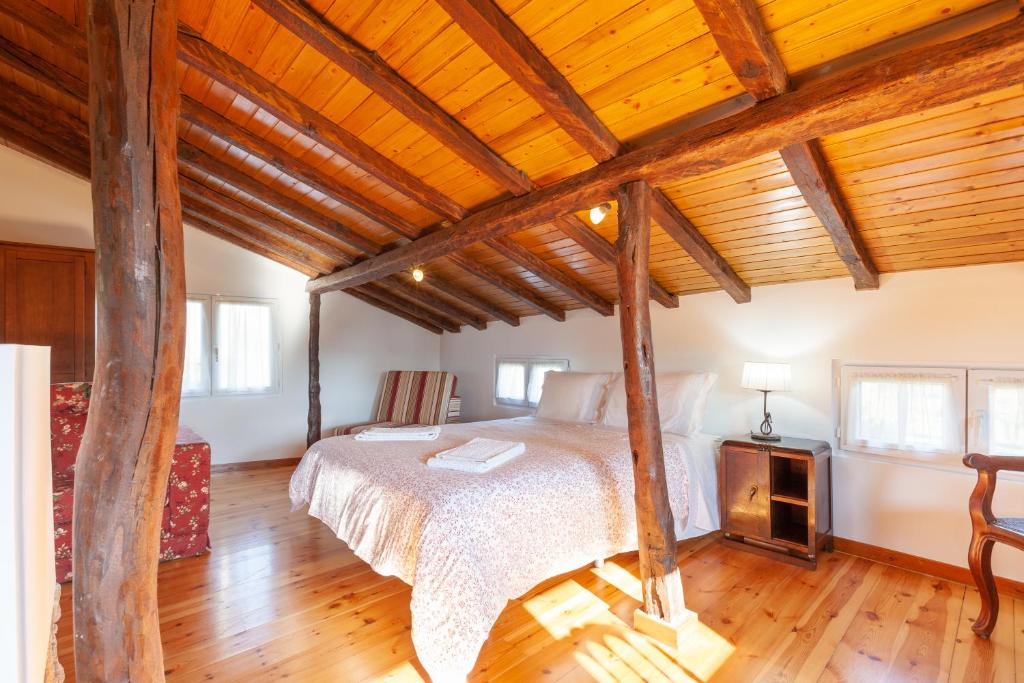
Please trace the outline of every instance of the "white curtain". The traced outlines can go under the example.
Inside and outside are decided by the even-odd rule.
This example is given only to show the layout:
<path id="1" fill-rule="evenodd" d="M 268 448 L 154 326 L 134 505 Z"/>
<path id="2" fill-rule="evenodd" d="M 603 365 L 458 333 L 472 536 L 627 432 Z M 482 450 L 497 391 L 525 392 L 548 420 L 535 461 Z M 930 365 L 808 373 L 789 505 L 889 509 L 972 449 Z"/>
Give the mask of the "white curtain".
<path id="1" fill-rule="evenodd" d="M 498 366 L 496 384 L 496 396 L 499 401 L 522 403 L 526 397 L 526 369 L 527 363 L 523 361 L 499 361 Z"/>
<path id="2" fill-rule="evenodd" d="M 223 392 L 253 392 L 266 391 L 274 387 L 274 337 L 271 305 L 266 303 L 221 301 L 217 303 L 216 320 L 216 388 Z"/>
<path id="3" fill-rule="evenodd" d="M 538 405 L 542 394 L 545 374 L 549 372 L 561 372 L 566 369 L 564 361 L 554 361 L 550 362 L 538 361 L 533 361 L 530 366 L 530 374 L 528 390 L 529 405 L 535 407 Z"/>
<path id="4" fill-rule="evenodd" d="M 209 393 L 209 376 L 207 370 L 208 365 L 207 356 L 208 342 L 207 338 L 206 301 L 194 299 L 188 299 L 186 306 L 186 337 L 182 391 L 182 395 L 197 395 Z"/>
<path id="5" fill-rule="evenodd" d="M 988 444 L 987 453 L 993 455 L 1024 455 L 1024 380 L 1002 379 L 989 382 L 988 393 L 987 430 Z"/>
<path id="6" fill-rule="evenodd" d="M 853 373 L 848 377 L 846 409 L 845 443 L 876 449 L 941 453 L 957 453 L 963 450 L 962 425 L 963 419 L 957 398 L 958 376 L 951 374 L 922 374 L 894 371 Z"/>

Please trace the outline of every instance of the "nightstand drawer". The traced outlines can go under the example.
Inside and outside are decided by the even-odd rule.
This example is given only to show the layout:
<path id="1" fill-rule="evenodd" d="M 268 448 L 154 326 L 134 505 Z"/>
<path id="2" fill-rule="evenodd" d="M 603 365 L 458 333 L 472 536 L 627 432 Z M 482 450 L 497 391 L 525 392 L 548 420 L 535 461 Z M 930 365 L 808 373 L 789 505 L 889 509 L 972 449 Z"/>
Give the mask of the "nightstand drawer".
<path id="1" fill-rule="evenodd" d="M 769 453 L 764 449 L 728 447 L 722 450 L 721 466 L 723 470 L 723 529 L 726 533 L 770 539 L 771 531 L 769 511 L 770 501 L 769 468 Z"/>

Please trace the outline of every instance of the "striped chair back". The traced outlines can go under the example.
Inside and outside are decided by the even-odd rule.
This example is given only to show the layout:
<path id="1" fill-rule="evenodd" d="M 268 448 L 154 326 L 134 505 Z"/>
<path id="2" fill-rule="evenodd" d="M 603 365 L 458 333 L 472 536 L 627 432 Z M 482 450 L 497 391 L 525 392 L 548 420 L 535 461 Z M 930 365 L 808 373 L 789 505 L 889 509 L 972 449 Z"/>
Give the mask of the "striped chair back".
<path id="1" fill-rule="evenodd" d="M 450 399 L 454 396 L 457 382 L 455 375 L 451 372 L 433 371 L 393 371 L 388 372 L 385 378 L 375 420 L 377 422 L 389 422 L 399 424 L 420 424 L 431 425 L 444 424 L 447 418 Z"/>

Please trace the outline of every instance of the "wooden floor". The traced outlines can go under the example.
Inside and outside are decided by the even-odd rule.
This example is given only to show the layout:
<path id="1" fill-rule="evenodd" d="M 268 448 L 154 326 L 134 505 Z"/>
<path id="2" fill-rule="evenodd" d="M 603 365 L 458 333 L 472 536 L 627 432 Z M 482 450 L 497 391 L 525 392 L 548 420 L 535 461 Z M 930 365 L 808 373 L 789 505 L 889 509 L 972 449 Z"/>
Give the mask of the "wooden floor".
<path id="1" fill-rule="evenodd" d="M 679 551 L 688 605 L 701 615 L 682 652 L 669 651 L 628 628 L 640 594 L 635 554 L 622 555 L 599 569 L 587 568 L 551 581 L 509 605 L 495 627 L 472 676 L 473 681 L 975 681 L 1024 682 L 1024 601 L 1004 599 L 1003 614 L 991 642 L 977 640 L 969 629 L 978 609 L 978 594 L 971 588 L 838 553 L 827 555 L 815 573 L 725 547 L 710 538 L 686 543 Z M 162 564 L 160 576 L 161 619 L 167 677 L 172 681 L 268 681 L 286 678 L 298 681 L 425 680 L 410 639 L 409 588 L 396 579 L 377 576 L 322 525 L 301 512 L 290 513 L 287 497 L 289 470 L 281 468 L 252 472 L 231 472 L 213 476 L 212 554 Z M 72 682 L 70 585 L 65 584 L 59 653 Z"/>

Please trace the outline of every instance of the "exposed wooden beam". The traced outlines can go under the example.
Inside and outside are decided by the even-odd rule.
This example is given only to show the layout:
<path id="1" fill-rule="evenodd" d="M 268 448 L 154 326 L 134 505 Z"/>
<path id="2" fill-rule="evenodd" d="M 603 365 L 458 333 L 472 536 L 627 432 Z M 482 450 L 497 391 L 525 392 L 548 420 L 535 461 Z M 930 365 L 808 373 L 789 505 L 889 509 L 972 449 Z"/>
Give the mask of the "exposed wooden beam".
<path id="1" fill-rule="evenodd" d="M 182 114 L 185 119 L 219 138 L 260 159 L 281 171 L 361 213 L 377 223 L 406 237 L 415 237 L 421 234 L 421 229 L 385 208 L 362 197 L 320 171 L 294 158 L 286 152 L 185 96 L 182 103 Z M 48 85 L 72 93 L 81 91 L 73 76 L 48 64 L 50 68 L 30 73 L 34 77 L 45 77 Z M 513 294 L 532 306 L 542 300 L 529 289 L 493 272 L 486 281 L 498 284 L 506 292 L 527 293 L 525 297 Z M 52 12 L 44 16 L 50 29 L 58 29 L 56 35 L 76 36 L 76 29 Z M 246 179 L 244 174 L 224 163 L 213 160 L 213 165 L 248 188 L 254 188 L 255 181 Z M 516 316 L 499 308 L 501 315 L 494 316 L 502 320 L 519 320 Z M 302 205 L 289 202 L 289 206 L 309 215 Z M 336 228 L 347 229 L 338 222 L 328 227 L 328 232 Z M 493 315 L 494 305 L 479 309 Z M 531 257 L 535 263 L 540 257 Z M 462 214 L 453 212 L 450 217 Z M 465 211 L 462 207 L 458 207 L 460 213 Z M 16 64 L 22 60 L 11 60 Z M 378 251 L 366 252 L 374 255 Z"/>
<path id="2" fill-rule="evenodd" d="M 697 0 L 696 4 L 708 24 L 721 52 L 747 91 L 761 101 L 776 96 L 790 89 L 788 74 L 762 20 L 755 0 Z M 877 289 L 879 285 L 878 271 L 856 226 L 818 141 L 813 139 L 790 144 L 781 149 L 780 153 L 797 187 L 834 242 L 838 254 L 851 273 L 856 289 Z"/>
<path id="3" fill-rule="evenodd" d="M 586 150 L 598 161 L 607 161 L 624 150 L 611 131 L 598 118 L 558 70 L 492 0 L 442 0 L 441 4 L 480 47 L 486 52 Z M 596 257 L 608 263 L 613 256 L 586 235 L 594 232 L 572 214 L 561 217 L 556 223 L 557 227 L 581 244 L 589 243 Z M 658 301 L 669 307 L 678 306 L 678 301 L 661 287 L 652 279 L 651 292 Z M 715 251 L 703 240 L 703 250 L 693 256 L 698 263 L 726 263 L 716 252 L 710 261 L 705 255 L 708 250 Z M 723 271 L 719 269 L 708 272 L 727 289 L 731 281 L 722 283 Z M 685 249 L 694 242 L 690 240 L 680 245 Z M 602 244 L 608 243 L 595 234 Z M 739 277 L 729 268 L 735 280 Z"/>
<path id="4" fill-rule="evenodd" d="M 183 214 L 187 225 L 207 233 L 234 245 L 280 264 L 313 278 L 318 272 L 305 264 L 295 262 L 259 244 L 229 232 L 220 229 L 197 215 L 189 215 L 187 209 Z"/>
<path id="5" fill-rule="evenodd" d="M 34 53 L 0 35 L 0 62 L 36 80 L 46 84 L 82 102 L 88 103 L 88 82 L 44 60 L 39 59 Z"/>
<path id="6" fill-rule="evenodd" d="M 0 79 L 0 127 L 3 131 L 3 137 L 28 152 L 83 179 L 90 179 L 90 162 L 87 141 L 86 125 L 80 120 L 61 110 L 51 107 L 49 112 L 42 106 L 37 106 L 42 100 L 4 80 Z M 38 118 L 29 116 L 30 111 L 44 115 Z"/>
<path id="7" fill-rule="evenodd" d="M 429 276 L 422 284 L 428 288 L 458 300 L 467 305 L 483 312 L 514 327 L 519 326 L 520 320 L 518 316 L 510 313 L 481 297 L 444 279 Z"/>
<path id="8" fill-rule="evenodd" d="M 254 0 L 256 4 L 276 20 L 345 70 L 415 123 L 442 142 L 456 154 L 492 178 L 515 195 L 521 195 L 536 189 L 536 185 L 527 177 L 506 162 L 439 106 L 419 91 L 375 54 L 366 49 L 341 32 L 301 0 Z M 527 250 L 516 250 L 515 262 L 586 306 L 603 311 L 607 306 L 600 297 L 584 285 Z M 459 211 L 442 215 L 449 220 L 458 220 L 466 214 L 465 207 Z"/>
<path id="9" fill-rule="evenodd" d="M 4 0 L 0 5 L 0 12 L 21 23 L 56 45 L 64 46 L 76 59 L 84 63 L 88 61 L 85 33 L 72 26 L 61 16 L 36 0 Z"/>
<path id="10" fill-rule="evenodd" d="M 410 273 L 404 273 L 393 276 L 385 281 L 394 284 L 393 290 L 396 294 L 437 312 L 461 323 L 468 324 L 478 330 L 485 330 L 487 325 L 486 320 L 449 302 L 444 299 L 433 294 L 416 282 Z"/>
<path id="11" fill-rule="evenodd" d="M 307 449 L 320 440 L 322 436 L 320 385 L 320 360 L 319 356 L 320 338 L 320 320 L 321 296 L 312 292 L 309 296 L 309 326 L 308 349 L 308 400 L 307 423 Z"/>
<path id="12" fill-rule="evenodd" d="M 374 258 L 309 283 L 310 291 L 327 291 L 351 286 L 439 257 L 481 241 L 554 220 L 563 215 L 608 199 L 620 184 L 643 178 L 653 185 L 713 171 L 789 145 L 962 100 L 992 89 L 1024 82 L 1024 18 L 1019 18 L 954 41 L 908 52 L 838 74 L 762 102 L 746 110 L 693 130 L 683 132 L 619 156 L 550 186 L 476 211 L 456 224 Z"/>
<path id="13" fill-rule="evenodd" d="M 447 316 L 432 312 L 428 312 L 410 297 L 405 295 L 405 290 L 393 291 L 385 287 L 378 282 L 368 284 L 363 288 L 363 292 L 382 300 L 387 300 L 394 306 L 400 308 L 410 315 L 437 326 L 451 333 L 458 333 L 460 329 L 459 322 Z"/>
<path id="14" fill-rule="evenodd" d="M 592 156 L 599 161 L 605 161 L 619 154 L 622 146 L 561 74 L 498 6 L 488 0 L 439 0 L 437 1 L 481 49 L 555 119 L 559 125 Z"/>
<path id="15" fill-rule="evenodd" d="M 696 5 L 708 26 L 722 55 L 746 90 L 759 100 L 773 97 L 787 90 L 789 78 L 787 71 L 762 21 L 757 4 L 754 0 L 695 0 Z"/>
<path id="16" fill-rule="evenodd" d="M 450 253 L 446 255 L 452 263 L 487 283 L 522 301 L 545 315 L 559 321 L 565 321 L 565 311 L 548 301 L 525 285 L 497 273 L 489 266 L 484 265 L 462 253 Z"/>
<path id="17" fill-rule="evenodd" d="M 85 681 L 164 680 L 156 584 L 161 520 L 177 429 L 185 346 L 185 284 L 183 236 L 176 163 L 178 92 L 175 53 L 177 3 L 172 0 L 88 0 L 87 17 L 91 91 L 89 115 L 92 163 L 92 196 L 96 252 L 97 329 L 96 368 L 88 420 L 76 464 L 73 539 L 75 577 L 73 587 L 76 678 Z"/>
<path id="18" fill-rule="evenodd" d="M 415 316 L 410 314 L 402 308 L 363 289 L 356 289 L 346 292 L 354 297 L 370 305 L 401 318 L 433 333 L 440 335 L 444 331 L 441 327 L 425 321 Z"/>
<path id="19" fill-rule="evenodd" d="M 206 173 L 231 186 L 264 202 L 312 228 L 327 239 L 341 241 L 363 253 L 376 254 L 381 250 L 379 245 L 336 220 L 321 213 L 303 202 L 275 190 L 242 171 L 186 142 L 182 142 L 179 146 L 178 157 L 183 167 L 194 173 Z"/>
<path id="20" fill-rule="evenodd" d="M 612 316 L 615 310 L 613 305 L 560 270 L 537 257 L 525 247 L 508 236 L 503 236 L 488 241 L 487 244 L 503 255 L 535 275 L 542 278 L 563 293 L 582 302 L 591 309 L 604 316 Z"/>
<path id="21" fill-rule="evenodd" d="M 683 602 L 683 589 L 676 556 L 676 540 L 667 484 L 659 411 L 649 305 L 647 292 L 653 191 L 646 182 L 636 181 L 623 186 L 618 194 L 619 234 L 617 245 L 617 276 L 620 305 L 620 324 L 629 439 L 634 470 L 634 490 L 639 546 L 639 565 L 644 607 L 647 615 L 676 628 L 690 615 Z M 638 618 L 636 625 L 642 630 L 643 620 Z"/>
<path id="22" fill-rule="evenodd" d="M 613 245 L 608 242 L 599 234 L 574 215 L 566 215 L 555 221 L 555 226 L 568 237 L 574 240 L 601 262 L 614 268 L 615 262 L 615 250 Z M 667 308 L 675 308 L 679 306 L 678 296 L 670 292 L 664 287 L 652 276 L 649 284 L 652 299 Z"/>
<path id="23" fill-rule="evenodd" d="M 371 52 L 341 32 L 302 0 L 253 0 L 255 4 L 278 22 L 354 77 L 408 118 L 472 165 L 508 189 L 519 188 L 520 193 L 531 190 L 533 185 L 524 174 L 506 162 L 457 121 L 399 75 L 375 53 Z"/>
<path id="24" fill-rule="evenodd" d="M 262 107 L 277 118 L 309 138 L 318 142 L 401 193 L 413 199 L 442 216 L 465 215 L 465 209 L 383 155 L 342 127 L 313 109 L 237 60 L 196 36 L 184 31 L 179 31 L 178 57 L 190 66 Z"/>
<path id="25" fill-rule="evenodd" d="M 809 206 L 821 222 L 834 242 L 838 254 L 851 273 L 856 289 L 877 289 L 879 285 L 879 273 L 844 200 L 837 182 L 827 163 L 820 144 L 816 139 L 787 146 L 781 149 L 780 153 L 794 181 Z"/>
<path id="26" fill-rule="evenodd" d="M 738 303 L 745 303 L 751 300 L 751 289 L 698 230 L 662 192 L 653 191 L 651 209 L 654 220 L 707 272 L 711 275 L 722 288 Z"/>

